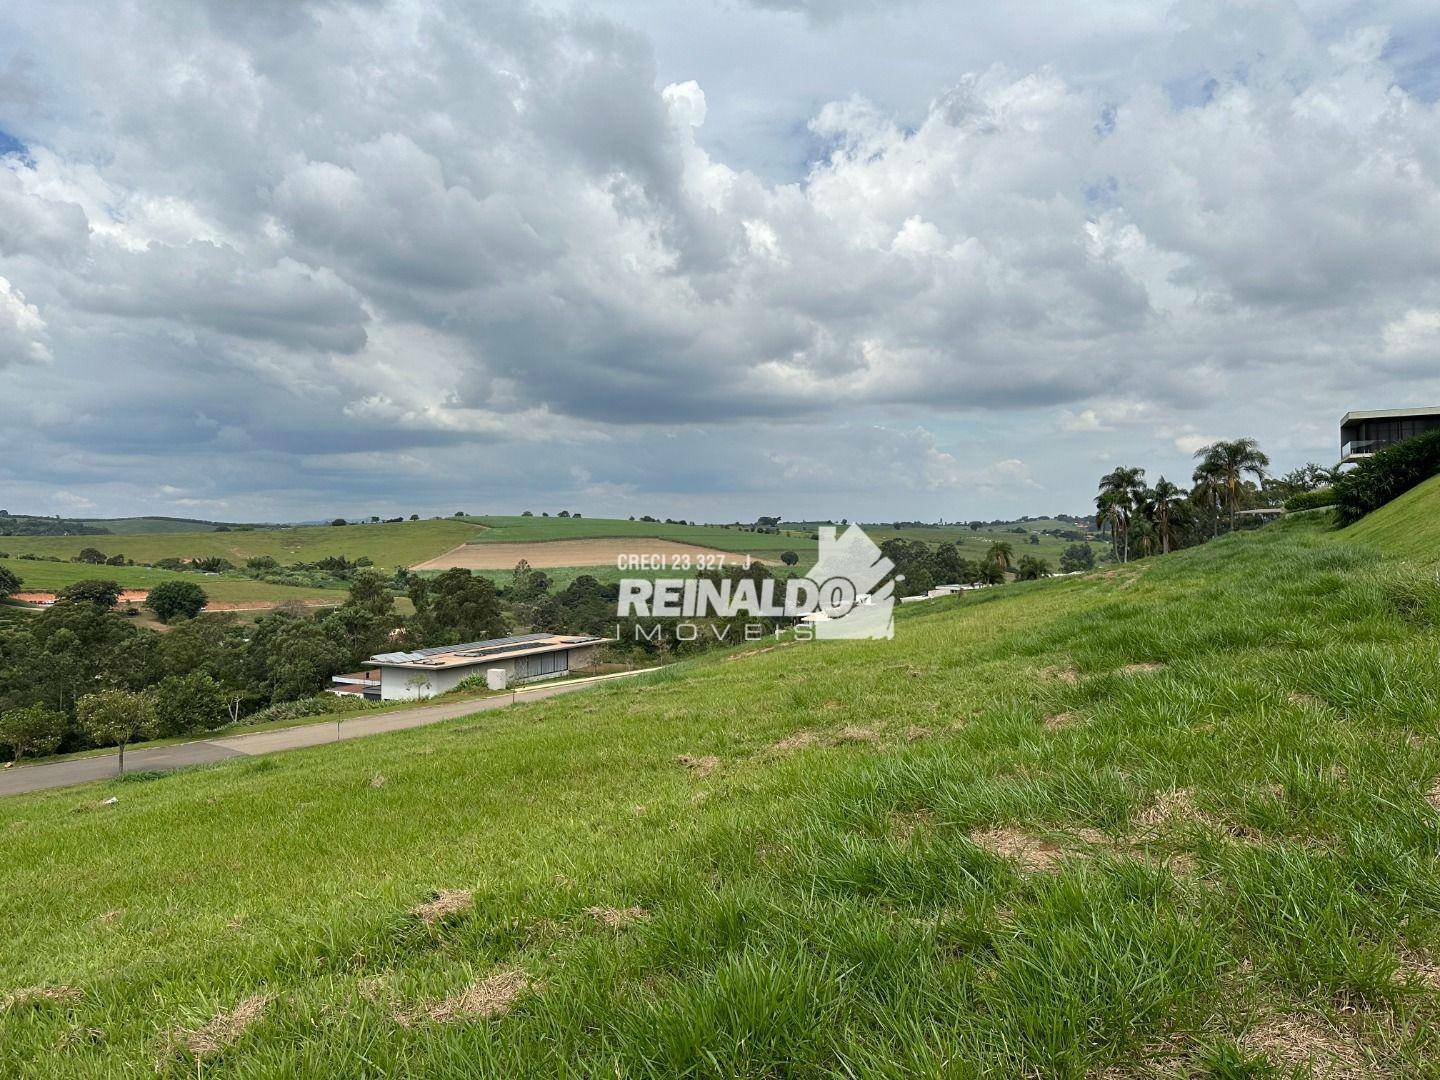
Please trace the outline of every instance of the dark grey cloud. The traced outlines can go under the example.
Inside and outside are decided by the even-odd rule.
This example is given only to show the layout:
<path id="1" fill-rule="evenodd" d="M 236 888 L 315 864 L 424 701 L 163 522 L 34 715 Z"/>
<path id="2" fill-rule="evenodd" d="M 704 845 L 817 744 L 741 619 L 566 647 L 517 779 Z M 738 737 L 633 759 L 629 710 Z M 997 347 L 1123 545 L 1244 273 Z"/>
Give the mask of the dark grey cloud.
<path id="1" fill-rule="evenodd" d="M 1231 6 L 1213 1 L 1079 3 L 1041 24 L 1006 6 L 961 13 L 955 4 L 766 1 L 712 8 L 618 0 L 584 12 L 511 3 L 95 4 L 74 1 L 0 15 L 0 125 L 24 150 L 0 158 L 0 486 L 34 499 L 61 486 L 160 509 L 272 499 L 290 515 L 337 483 L 439 498 L 457 486 L 494 499 L 521 497 L 526 483 L 624 508 L 631 494 L 672 502 L 809 485 L 814 504 L 878 488 L 923 507 L 966 495 L 1012 509 L 1050 505 L 1127 446 L 1181 472 L 1194 440 L 1243 431 L 1271 437 L 1280 457 L 1324 456 L 1331 420 L 1357 395 L 1440 395 L 1440 112 L 1423 71 L 1437 20 L 1418 3 Z M 777 147 L 791 167 L 751 169 Z"/>

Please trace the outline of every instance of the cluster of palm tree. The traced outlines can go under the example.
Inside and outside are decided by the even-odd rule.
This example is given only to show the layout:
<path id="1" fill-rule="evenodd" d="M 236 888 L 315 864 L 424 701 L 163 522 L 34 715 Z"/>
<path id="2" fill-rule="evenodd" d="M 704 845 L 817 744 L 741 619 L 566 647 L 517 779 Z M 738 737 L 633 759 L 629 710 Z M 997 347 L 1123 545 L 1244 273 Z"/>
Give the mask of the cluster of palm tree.
<path id="1" fill-rule="evenodd" d="M 1211 535 L 1217 535 L 1227 511 L 1231 531 L 1235 526 L 1235 513 L 1256 488 L 1246 483 L 1246 476 L 1254 476 L 1257 485 L 1264 482 L 1270 462 L 1253 438 L 1218 441 L 1195 452 L 1198 463 L 1192 476 L 1193 488 L 1188 492 L 1162 476 L 1151 486 L 1146 484 L 1144 468 L 1119 466 L 1101 478 L 1096 503 L 1096 519 L 1100 530 L 1109 529 L 1114 557 L 1123 563 L 1134 554 L 1169 553 L 1190 540 L 1203 540 L 1205 519 L 1212 521 Z"/>

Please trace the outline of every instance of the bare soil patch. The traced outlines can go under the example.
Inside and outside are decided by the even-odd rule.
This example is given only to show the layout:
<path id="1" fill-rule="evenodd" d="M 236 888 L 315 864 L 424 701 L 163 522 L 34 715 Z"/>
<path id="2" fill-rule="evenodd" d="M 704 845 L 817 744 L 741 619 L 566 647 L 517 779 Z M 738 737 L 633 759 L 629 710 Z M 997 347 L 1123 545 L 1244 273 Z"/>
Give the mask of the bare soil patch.
<path id="1" fill-rule="evenodd" d="M 412 566 L 411 570 L 443 570 L 457 567 L 469 569 L 509 570 L 522 560 L 537 568 L 615 565 L 618 559 L 632 555 L 653 560 L 664 559 L 666 565 L 673 565 L 677 558 L 688 557 L 692 563 L 699 557 L 709 561 L 705 565 L 715 568 L 732 565 L 744 565 L 746 556 L 681 542 L 647 538 L 615 538 L 578 540 L 480 543 L 461 545 L 432 559 Z M 752 561 L 774 564 L 774 560 L 759 559 L 752 556 Z"/>

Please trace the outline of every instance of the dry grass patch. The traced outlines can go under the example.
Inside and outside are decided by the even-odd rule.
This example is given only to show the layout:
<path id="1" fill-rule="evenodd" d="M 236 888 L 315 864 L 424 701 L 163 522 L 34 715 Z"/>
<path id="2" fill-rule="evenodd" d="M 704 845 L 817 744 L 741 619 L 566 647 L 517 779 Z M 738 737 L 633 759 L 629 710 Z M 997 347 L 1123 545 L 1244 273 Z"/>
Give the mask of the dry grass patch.
<path id="1" fill-rule="evenodd" d="M 467 890 L 439 890 L 431 900 L 410 909 L 410 914 L 418 919 L 427 926 L 434 926 L 444 921 L 451 916 L 471 909 L 474 905 L 473 894 Z"/>
<path id="2" fill-rule="evenodd" d="M 271 999 L 268 994 L 257 994 L 243 1000 L 232 1009 L 218 1014 L 201 1027 L 192 1031 L 179 1032 L 173 1038 L 173 1042 L 181 1046 L 197 1060 L 219 1052 L 237 1041 L 245 1031 L 261 1018 Z"/>
<path id="3" fill-rule="evenodd" d="M 804 730 L 781 739 L 772 745 L 771 749 L 781 753 L 788 753 L 800 750 L 817 744 L 819 740 L 817 735 L 810 731 Z"/>
<path id="4" fill-rule="evenodd" d="M 874 743 L 879 741 L 880 737 L 878 733 L 871 729 L 857 726 L 847 726 L 836 733 L 833 740 L 836 744 L 857 743 Z"/>
<path id="5" fill-rule="evenodd" d="M 1155 662 L 1137 662 L 1126 664 L 1119 669 L 1122 674 L 1132 674 L 1151 673 L 1165 670 L 1166 664 Z"/>
<path id="6" fill-rule="evenodd" d="M 915 742 L 929 737 L 933 733 L 930 729 L 917 725 L 912 725 L 907 728 L 905 735 L 906 742 Z"/>
<path id="7" fill-rule="evenodd" d="M 1311 1074 L 1338 1080 L 1349 1080 L 1378 1075 L 1367 1066 L 1361 1049 L 1353 1037 L 1313 1014 L 1293 1013 L 1267 1017 L 1243 1035 L 1239 1043 L 1247 1051 L 1261 1055 L 1277 1068 L 1306 1071 Z"/>
<path id="8" fill-rule="evenodd" d="M 373 789 L 383 788 L 388 782 L 387 778 L 381 774 L 376 774 L 372 779 L 369 786 Z"/>
<path id="9" fill-rule="evenodd" d="M 14 989 L 0 996 L 0 1013 L 4 1013 L 14 1007 L 52 1003 L 68 1003 L 77 1000 L 83 995 L 83 991 L 77 987 L 65 985 L 35 986 Z"/>
<path id="10" fill-rule="evenodd" d="M 1064 854 L 1064 848 L 1056 842 L 1010 827 L 998 827 L 973 831 L 969 837 L 972 842 L 992 853 L 1016 862 L 1026 872 L 1047 872 Z"/>
<path id="11" fill-rule="evenodd" d="M 636 905 L 624 909 L 601 906 L 594 906 L 586 908 L 586 913 L 599 922 L 608 927 L 615 928 L 620 928 L 639 921 L 649 920 L 650 912 L 643 907 Z"/>
<path id="12" fill-rule="evenodd" d="M 1051 681 L 1057 681 L 1067 685 L 1077 685 L 1081 680 L 1081 676 L 1078 670 L 1072 666 L 1068 667 L 1048 666 L 1040 671 L 1041 678 Z"/>
<path id="13" fill-rule="evenodd" d="M 1437 778 L 1426 793 L 1425 798 L 1426 802 L 1433 808 L 1440 810 L 1440 778 Z"/>
<path id="14" fill-rule="evenodd" d="M 934 819 L 934 813 L 927 808 L 911 811 L 895 811 L 888 815 L 888 832 L 899 841 L 907 841 L 919 831 L 932 826 Z"/>
<path id="15" fill-rule="evenodd" d="M 1069 711 L 1064 711 L 1044 717 L 1043 725 L 1046 729 L 1057 730 L 1071 726 L 1078 722 L 1079 718 L 1076 713 Z"/>
<path id="16" fill-rule="evenodd" d="M 1431 990 L 1440 990 L 1440 964 L 1436 964 L 1428 954 L 1414 953 L 1402 953 L 1400 960 L 1400 973 L 1409 980 Z"/>
<path id="17" fill-rule="evenodd" d="M 707 777 L 717 769 L 721 763 L 719 757 L 712 755 L 702 756 L 683 754 L 677 756 L 676 761 L 687 768 L 692 775 L 701 778 Z"/>
<path id="18" fill-rule="evenodd" d="M 531 984 L 525 973 L 517 969 L 502 969 L 439 1001 L 421 1005 L 414 1009 L 397 1011 L 394 1015 L 397 1022 L 404 1026 L 423 1020 L 442 1024 L 475 1019 L 490 1019 L 506 1014 L 519 997 L 531 988 Z"/>

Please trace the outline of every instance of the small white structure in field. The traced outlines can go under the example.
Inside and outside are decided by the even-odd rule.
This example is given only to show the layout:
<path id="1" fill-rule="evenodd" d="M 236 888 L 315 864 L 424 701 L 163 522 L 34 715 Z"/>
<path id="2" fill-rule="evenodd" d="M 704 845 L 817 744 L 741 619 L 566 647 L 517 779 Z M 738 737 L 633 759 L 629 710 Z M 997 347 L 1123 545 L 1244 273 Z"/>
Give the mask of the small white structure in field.
<path id="1" fill-rule="evenodd" d="M 492 668 L 487 670 L 486 675 L 487 688 L 493 691 L 501 691 L 506 689 L 508 684 L 508 673 L 506 669 L 502 668 Z"/>

